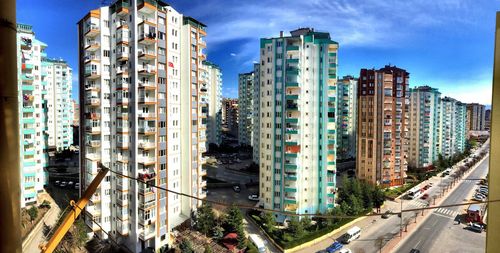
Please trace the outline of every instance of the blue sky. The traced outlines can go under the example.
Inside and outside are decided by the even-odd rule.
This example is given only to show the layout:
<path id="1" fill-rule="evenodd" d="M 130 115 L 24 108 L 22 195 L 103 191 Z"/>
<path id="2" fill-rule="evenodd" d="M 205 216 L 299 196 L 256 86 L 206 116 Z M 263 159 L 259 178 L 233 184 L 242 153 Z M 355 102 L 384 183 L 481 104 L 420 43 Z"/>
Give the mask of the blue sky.
<path id="1" fill-rule="evenodd" d="M 499 0 L 353 0 L 308 1 L 288 0 L 231 1 L 215 0 L 192 0 L 188 1 L 166 1 L 183 14 L 195 17 L 207 25 L 207 51 L 209 60 L 221 66 L 223 73 L 223 96 L 237 97 L 237 74 L 251 70 L 253 62 L 258 60 L 259 38 L 277 36 L 281 30 L 287 32 L 298 27 L 313 27 L 317 30 L 330 32 L 332 39 L 340 42 L 339 57 L 339 76 L 350 74 L 357 76 L 361 68 L 379 68 L 388 63 L 404 68 L 410 72 L 410 82 L 412 86 L 427 84 L 440 89 L 443 94 L 467 102 L 491 103 L 491 96 L 495 11 L 500 9 Z M 48 56 L 65 58 L 74 70 L 74 95 L 77 96 L 77 21 L 90 10 L 100 6 L 101 1 L 90 0 L 48 0 L 42 1 L 18 0 L 17 17 L 19 22 L 33 25 L 37 38 L 48 44 Z"/>

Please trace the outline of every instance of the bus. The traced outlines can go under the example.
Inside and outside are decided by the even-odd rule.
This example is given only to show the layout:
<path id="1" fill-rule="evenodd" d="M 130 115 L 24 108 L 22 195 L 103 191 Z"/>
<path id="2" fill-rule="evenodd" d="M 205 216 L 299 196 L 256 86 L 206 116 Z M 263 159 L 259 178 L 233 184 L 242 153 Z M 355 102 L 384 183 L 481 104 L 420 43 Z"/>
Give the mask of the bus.
<path id="1" fill-rule="evenodd" d="M 407 194 L 408 199 L 415 199 L 421 196 L 423 192 L 422 191 L 421 189 L 417 188 L 412 188 L 414 189 L 410 189 Z"/>

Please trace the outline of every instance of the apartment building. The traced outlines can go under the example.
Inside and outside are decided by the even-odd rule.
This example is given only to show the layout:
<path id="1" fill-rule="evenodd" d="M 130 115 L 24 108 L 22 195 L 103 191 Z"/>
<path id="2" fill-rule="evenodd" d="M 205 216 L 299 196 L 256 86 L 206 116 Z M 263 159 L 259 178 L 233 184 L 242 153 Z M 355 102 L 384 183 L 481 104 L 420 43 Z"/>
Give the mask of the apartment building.
<path id="1" fill-rule="evenodd" d="M 239 116 L 238 99 L 234 99 L 227 98 L 223 99 L 222 107 L 222 115 L 223 123 L 226 127 L 231 135 L 238 137 L 238 130 Z"/>
<path id="2" fill-rule="evenodd" d="M 238 104 L 238 99 L 224 98 L 222 100 L 222 123 L 227 126 L 229 119 L 228 120 L 229 115 L 229 111 L 233 106 Z"/>
<path id="3" fill-rule="evenodd" d="M 260 91 L 260 137 L 259 141 L 260 155 L 260 199 L 265 208 L 297 213 L 324 213 L 335 206 L 336 184 L 336 155 L 337 73 L 337 57 L 338 43 L 330 39 L 329 33 L 316 31 L 310 28 L 301 28 L 290 32 L 290 36 L 285 36 L 282 31 L 279 37 L 260 39 L 259 79 Z M 284 219 L 282 215 L 277 219 Z"/>
<path id="4" fill-rule="evenodd" d="M 97 174 L 99 162 L 115 171 L 175 191 L 193 195 L 202 198 L 206 196 L 202 154 L 206 149 L 206 103 L 200 100 L 202 90 L 200 69 L 205 58 L 205 25 L 189 17 L 185 17 L 170 6 L 160 1 L 150 0 L 119 0 L 108 6 L 91 11 L 78 22 L 79 39 L 80 113 L 82 130 L 80 135 L 81 151 L 81 183 L 83 191 Z M 86 207 L 86 223 L 98 236 L 106 238 L 106 234 L 101 228 L 112 235 L 132 252 L 139 252 L 149 247 L 156 250 L 173 242 L 172 232 L 175 227 L 189 219 L 191 212 L 201 203 L 195 200 L 152 188 L 138 181 L 121 177 L 113 173 L 109 173 Z"/>
<path id="5" fill-rule="evenodd" d="M 409 109 L 409 74 L 406 70 L 393 66 L 387 65 L 379 70 L 371 69 L 361 69 L 358 85 L 358 110 L 357 145 L 356 174 L 359 179 L 385 187 L 402 185 L 406 176 L 408 147 Z"/>
<path id="6" fill-rule="evenodd" d="M 61 151 L 61 150 L 68 149 L 73 143 L 73 129 L 72 127 L 73 121 L 72 88 L 72 70 L 68 65 L 66 61 L 59 59 L 53 59 L 45 58 L 42 63 L 42 70 L 45 75 L 44 81 L 46 82 L 45 88 L 46 92 L 47 110 L 47 118 L 48 144 L 50 149 Z"/>
<path id="7" fill-rule="evenodd" d="M 466 131 L 466 104 L 449 97 L 445 97 L 440 100 L 439 125 L 439 129 L 438 133 L 439 153 L 446 158 L 462 152 L 465 150 Z"/>
<path id="8" fill-rule="evenodd" d="M 421 86 L 410 89 L 410 101 L 409 144 L 408 162 L 411 167 L 418 168 L 428 166 L 438 159 L 439 143 L 438 139 L 440 111 L 440 98 L 441 94 L 438 89 L 427 86 Z"/>
<path id="9" fill-rule="evenodd" d="M 47 56 L 45 50 L 47 45 L 36 39 L 32 26 L 24 24 L 17 24 L 17 50 L 18 58 L 17 66 L 19 98 L 18 96 L 19 106 L 20 144 L 21 192 L 21 207 L 25 207 L 37 202 L 37 193 L 43 190 L 44 180 L 45 182 L 44 169 L 48 164 L 47 117 L 45 112 L 47 107 L 46 77 L 42 70 L 43 60 Z"/>
<path id="10" fill-rule="evenodd" d="M 77 101 L 76 100 L 72 100 L 73 113 L 72 118 L 72 125 L 75 126 L 79 126 L 80 117 L 79 107 L 80 107 Z"/>
<path id="11" fill-rule="evenodd" d="M 222 73 L 220 67 L 217 65 L 208 61 L 203 61 L 202 70 L 202 85 L 201 90 L 203 95 L 202 100 L 207 103 L 208 107 L 208 112 L 207 117 L 208 121 L 207 128 L 207 144 L 214 143 L 212 144 L 220 145 L 222 141 L 222 137 L 221 133 L 222 129 Z"/>
<path id="12" fill-rule="evenodd" d="M 477 103 L 471 103 L 466 105 L 467 115 L 466 130 L 467 134 L 470 131 L 484 131 L 486 126 L 485 119 L 485 106 Z"/>
<path id="13" fill-rule="evenodd" d="M 253 110 L 254 108 L 253 103 L 254 81 L 254 72 L 239 74 L 238 91 L 238 107 L 239 111 L 238 126 L 238 143 L 241 145 L 252 146 L 253 136 L 252 137 L 253 129 Z"/>
<path id="14" fill-rule="evenodd" d="M 253 124 L 252 125 L 252 142 L 253 152 L 252 156 L 254 164 L 259 164 L 259 160 L 260 150 L 259 146 L 260 130 L 260 72 L 260 64 L 256 63 L 254 65 L 253 97 L 252 120 Z"/>
<path id="15" fill-rule="evenodd" d="M 357 87 L 358 79 L 351 76 L 345 76 L 337 81 L 337 98 L 338 96 L 337 105 L 338 109 L 337 130 L 337 160 L 356 158 L 356 144 L 357 116 Z"/>
<path id="16" fill-rule="evenodd" d="M 486 111 L 485 109 L 485 129 L 483 129 L 489 131 L 491 126 L 491 109 L 487 109 Z"/>

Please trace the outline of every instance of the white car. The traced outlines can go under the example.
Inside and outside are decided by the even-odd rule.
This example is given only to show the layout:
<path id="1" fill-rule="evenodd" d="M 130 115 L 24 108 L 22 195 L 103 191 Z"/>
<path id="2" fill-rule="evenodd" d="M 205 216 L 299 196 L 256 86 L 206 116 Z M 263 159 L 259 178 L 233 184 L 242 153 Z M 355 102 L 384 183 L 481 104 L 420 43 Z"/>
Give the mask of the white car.
<path id="1" fill-rule="evenodd" d="M 259 198 L 257 194 L 252 194 L 248 196 L 248 199 L 252 201 L 259 201 Z"/>
<path id="2" fill-rule="evenodd" d="M 341 253 L 352 253 L 352 251 L 350 249 L 346 248 L 342 249 L 338 252 Z"/>
<path id="3" fill-rule="evenodd" d="M 75 189 L 79 189 L 80 187 L 80 183 L 76 182 L 78 183 L 75 183 Z"/>
<path id="4" fill-rule="evenodd" d="M 67 186 L 67 182 L 64 181 L 60 183 L 60 187 L 66 187 Z"/>

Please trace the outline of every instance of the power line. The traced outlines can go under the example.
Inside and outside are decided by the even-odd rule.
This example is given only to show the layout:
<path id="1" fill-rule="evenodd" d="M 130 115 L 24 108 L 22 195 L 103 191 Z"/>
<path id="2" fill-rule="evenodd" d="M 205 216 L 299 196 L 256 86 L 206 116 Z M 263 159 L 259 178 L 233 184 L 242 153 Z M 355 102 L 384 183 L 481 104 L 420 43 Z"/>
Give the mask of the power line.
<path id="1" fill-rule="evenodd" d="M 198 200 L 207 203 L 209 203 L 226 207 L 232 207 L 232 206 L 243 209 L 249 209 L 259 211 L 277 213 L 290 216 L 294 216 L 298 217 L 305 216 L 312 216 L 320 218 L 341 218 L 339 219 L 348 218 L 354 218 L 376 216 L 380 216 L 384 214 L 379 213 L 360 215 L 355 216 L 339 215 L 310 214 L 299 214 L 271 209 L 269 209 L 247 205 L 241 204 L 231 204 L 220 201 L 217 201 L 200 198 L 192 195 L 179 192 L 162 187 L 151 184 L 147 182 L 109 169 L 109 171 L 115 174 L 125 178 L 131 179 L 144 184 L 150 187 L 152 187 L 175 194 Z M 500 202 L 500 199 L 496 200 L 476 201 L 457 204 L 418 208 L 401 210 L 401 212 L 395 212 L 392 214 L 399 214 L 405 212 L 420 211 L 430 209 L 440 208 L 445 207 L 451 207 L 474 204 L 487 203 Z"/>

